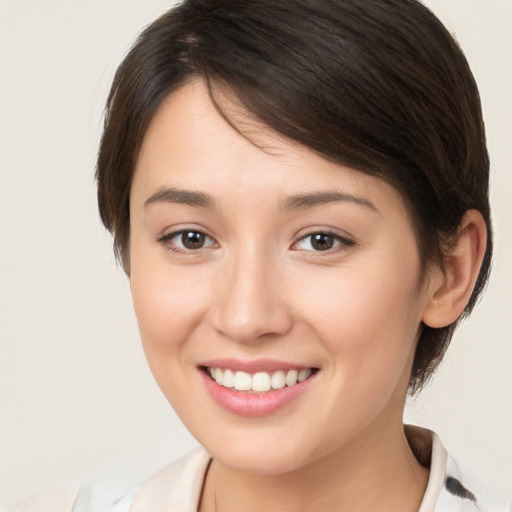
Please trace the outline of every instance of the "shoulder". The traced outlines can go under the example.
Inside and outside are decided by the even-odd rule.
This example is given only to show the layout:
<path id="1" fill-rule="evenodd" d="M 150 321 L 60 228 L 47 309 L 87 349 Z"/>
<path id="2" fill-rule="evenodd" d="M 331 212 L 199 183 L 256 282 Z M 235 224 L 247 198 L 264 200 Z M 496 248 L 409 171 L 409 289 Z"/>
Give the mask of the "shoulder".
<path id="1" fill-rule="evenodd" d="M 196 512 L 204 479 L 211 457 L 204 448 L 198 447 L 187 455 L 169 465 L 145 481 L 135 492 L 132 506 L 129 512 L 139 512 L 151 510 L 190 512 Z"/>
<path id="2" fill-rule="evenodd" d="M 73 507 L 78 493 L 78 489 L 69 488 L 71 489 L 65 489 L 41 493 L 36 494 L 12 509 L 10 512 L 72 512 Z"/>
<path id="3" fill-rule="evenodd" d="M 97 482 L 90 486 L 42 493 L 35 495 L 8 512 L 144 512 L 151 511 L 196 512 L 205 474 L 211 458 L 204 448 L 200 447 L 185 456 L 177 460 L 144 481 L 136 485 L 128 485 L 124 482 L 110 480 Z"/>
<path id="4" fill-rule="evenodd" d="M 486 488 L 480 481 L 462 469 L 453 457 L 448 454 L 443 485 L 436 507 L 435 512 L 449 512 L 453 510 L 459 510 L 462 512 L 512 512 L 512 501 L 508 501 L 497 496 Z"/>
<path id="5" fill-rule="evenodd" d="M 459 466 L 455 459 L 447 452 L 438 436 L 432 432 L 432 448 L 429 483 L 427 489 L 427 493 L 431 484 L 438 489 L 434 512 L 512 512 L 512 502 L 508 502 L 496 496 L 491 492 L 480 482 Z"/>
<path id="6" fill-rule="evenodd" d="M 133 492 L 116 482 L 111 481 L 107 482 L 100 481 L 92 485 L 79 488 L 57 490 L 35 494 L 12 509 L 8 512 L 121 512 L 129 512 L 131 503 L 133 498 Z"/>
<path id="7" fill-rule="evenodd" d="M 405 432 L 410 446 L 418 461 L 430 470 L 427 486 L 419 512 L 512 512 L 512 502 L 508 502 L 495 496 L 483 485 L 460 467 L 452 456 L 448 454 L 438 435 L 431 431 L 417 426 L 405 425 Z"/>
<path id="8" fill-rule="evenodd" d="M 120 483 L 110 482 L 98 483 L 88 488 L 81 489 L 77 496 L 71 512 L 146 512 L 151 511 L 168 512 L 196 512 L 204 477 L 210 458 L 204 448 L 200 447 L 185 456 L 175 461 L 137 485 L 127 486 Z"/>

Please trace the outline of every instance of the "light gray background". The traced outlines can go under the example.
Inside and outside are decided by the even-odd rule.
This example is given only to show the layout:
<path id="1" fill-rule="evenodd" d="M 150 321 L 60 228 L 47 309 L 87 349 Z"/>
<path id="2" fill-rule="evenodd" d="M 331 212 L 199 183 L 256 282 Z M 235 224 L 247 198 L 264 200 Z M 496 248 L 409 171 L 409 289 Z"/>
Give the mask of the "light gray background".
<path id="1" fill-rule="evenodd" d="M 113 71 L 138 31 L 171 3 L 156 0 L 48 1 L 4 0 L 0 2 L 0 363 L 0 505 L 6 507 L 37 491 L 110 475 L 144 475 L 196 446 L 158 390 L 146 366 L 131 305 L 127 279 L 114 263 L 110 238 L 104 232 L 97 217 L 93 173 L 102 110 Z M 512 2 L 508 0 L 432 0 L 428 3 L 457 36 L 469 59 L 481 89 L 492 159 L 492 196 L 497 239 L 493 278 L 486 296 L 473 318 L 461 328 L 433 385 L 406 410 L 406 419 L 435 429 L 460 462 L 498 492 L 512 494 L 512 373 L 512 343 L 509 324 L 512 313 L 512 213 L 510 196 L 512 191 L 511 133 L 512 105 Z"/>

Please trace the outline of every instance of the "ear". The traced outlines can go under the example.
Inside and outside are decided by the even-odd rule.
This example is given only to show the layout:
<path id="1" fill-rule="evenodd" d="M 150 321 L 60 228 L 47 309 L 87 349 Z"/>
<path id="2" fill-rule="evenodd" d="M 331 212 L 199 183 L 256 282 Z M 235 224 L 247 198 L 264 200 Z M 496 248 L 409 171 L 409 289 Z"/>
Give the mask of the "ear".
<path id="1" fill-rule="evenodd" d="M 430 282 L 428 302 L 424 310 L 422 318 L 423 323 L 434 328 L 441 328 L 449 325 L 458 319 L 469 300 L 481 267 L 486 248 L 487 232 L 484 219 L 478 210 L 470 210 L 465 213 L 460 225 L 457 236 L 449 252 L 445 258 L 445 268 L 443 273 L 440 269 Z"/>

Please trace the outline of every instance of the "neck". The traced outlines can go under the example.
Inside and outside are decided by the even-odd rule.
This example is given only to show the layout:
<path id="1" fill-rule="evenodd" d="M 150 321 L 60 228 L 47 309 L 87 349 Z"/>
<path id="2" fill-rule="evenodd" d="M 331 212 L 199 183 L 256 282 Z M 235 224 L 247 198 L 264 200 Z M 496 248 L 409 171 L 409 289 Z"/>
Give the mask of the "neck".
<path id="1" fill-rule="evenodd" d="M 259 512 L 264 509 L 277 512 L 322 510 L 323 512 L 360 511 L 370 512 L 388 510 L 399 512 L 413 512 L 418 510 L 427 485 L 428 471 L 418 463 L 408 444 L 402 425 L 400 421 L 393 428 L 374 425 L 362 432 L 346 446 L 337 451 L 288 473 L 267 475 L 241 473 L 231 470 L 214 460 L 210 466 L 199 510 L 203 512 Z"/>

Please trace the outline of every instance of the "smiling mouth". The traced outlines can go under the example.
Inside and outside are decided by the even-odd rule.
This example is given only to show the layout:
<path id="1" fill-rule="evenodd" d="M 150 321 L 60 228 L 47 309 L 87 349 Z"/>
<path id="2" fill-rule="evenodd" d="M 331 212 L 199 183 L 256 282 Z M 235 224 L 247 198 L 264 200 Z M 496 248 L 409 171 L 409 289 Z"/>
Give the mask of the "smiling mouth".
<path id="1" fill-rule="evenodd" d="M 271 372 L 257 372 L 252 374 L 242 371 L 237 371 L 214 367 L 202 367 L 207 375 L 219 385 L 232 390 L 241 392 L 259 394 L 288 387 L 292 387 L 310 378 L 313 374 L 317 372 L 318 368 L 304 368 L 299 370 L 293 369 L 288 370 L 284 369 Z"/>

